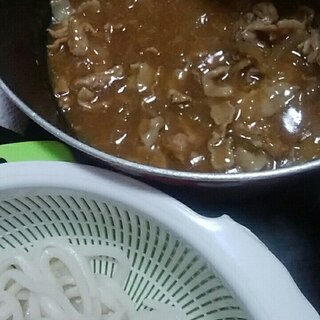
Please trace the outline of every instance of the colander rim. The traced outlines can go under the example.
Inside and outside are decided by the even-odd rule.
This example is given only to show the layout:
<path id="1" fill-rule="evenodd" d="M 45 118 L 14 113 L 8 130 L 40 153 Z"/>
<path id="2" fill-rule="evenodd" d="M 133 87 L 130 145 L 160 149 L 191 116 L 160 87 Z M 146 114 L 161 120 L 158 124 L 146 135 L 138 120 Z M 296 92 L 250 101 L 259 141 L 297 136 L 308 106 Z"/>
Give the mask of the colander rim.
<path id="1" fill-rule="evenodd" d="M 320 317 L 315 310 L 301 293 L 284 267 L 252 233 L 242 227 L 226 216 L 216 219 L 202 217 L 180 202 L 158 190 L 132 178 L 100 168 L 72 163 L 58 162 L 22 162 L 1 164 L 0 169 L 0 201 L 2 192 L 13 191 L 26 188 L 57 188 L 68 189 L 108 198 L 131 208 L 136 212 L 141 212 L 148 218 L 165 227 L 192 247 L 212 265 L 215 271 L 225 283 L 229 290 L 234 293 L 242 308 L 252 319 L 261 320 L 271 320 L 286 319 L 297 320 L 304 318 L 310 320 L 320 319 Z M 237 248 L 244 250 L 251 250 L 251 269 L 243 270 L 249 264 L 244 260 L 242 252 L 237 252 Z M 261 270 L 254 270 L 255 259 L 265 266 Z M 271 293 L 277 289 L 278 301 Z M 273 275 L 273 279 L 267 279 L 262 276 Z M 232 262 L 237 262 L 233 266 Z"/>

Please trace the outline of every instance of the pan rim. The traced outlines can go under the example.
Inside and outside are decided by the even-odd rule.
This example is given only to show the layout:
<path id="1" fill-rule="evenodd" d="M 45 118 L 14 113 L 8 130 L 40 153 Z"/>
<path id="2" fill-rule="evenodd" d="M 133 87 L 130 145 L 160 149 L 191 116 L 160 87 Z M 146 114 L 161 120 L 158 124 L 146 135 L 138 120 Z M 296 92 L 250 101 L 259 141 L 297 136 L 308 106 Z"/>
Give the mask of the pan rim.
<path id="1" fill-rule="evenodd" d="M 153 177 L 163 179 L 195 182 L 224 183 L 235 183 L 256 182 L 286 178 L 300 174 L 317 170 L 320 166 L 320 159 L 289 167 L 266 171 L 246 173 L 233 173 L 231 174 L 190 172 L 159 168 L 141 164 L 118 157 L 99 150 L 85 143 L 80 141 L 56 127 L 34 111 L 16 95 L 12 89 L 8 86 L 0 76 L 0 87 L 15 104 L 21 110 L 32 120 L 48 132 L 60 140 L 72 147 L 97 160 L 107 164 L 114 168 L 126 173 L 135 175 Z"/>

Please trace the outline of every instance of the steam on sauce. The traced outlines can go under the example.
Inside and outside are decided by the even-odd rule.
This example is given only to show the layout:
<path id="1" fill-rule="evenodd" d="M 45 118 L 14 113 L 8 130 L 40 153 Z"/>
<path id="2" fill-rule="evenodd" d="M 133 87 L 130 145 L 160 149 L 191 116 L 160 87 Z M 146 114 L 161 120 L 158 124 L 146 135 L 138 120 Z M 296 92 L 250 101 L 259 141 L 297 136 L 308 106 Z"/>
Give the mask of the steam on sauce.
<path id="1" fill-rule="evenodd" d="M 252 1 L 184 0 L 108 0 L 70 0 L 53 0 L 55 18 L 49 30 L 51 40 L 48 49 L 50 72 L 56 97 L 60 108 L 77 138 L 97 148 L 114 155 L 137 162 L 159 167 L 189 171 L 234 173 L 267 170 L 304 162 L 320 157 L 320 128 L 319 87 L 320 37 L 315 25 L 314 10 L 291 2 L 290 9 L 280 2 L 277 8 L 271 3 Z"/>

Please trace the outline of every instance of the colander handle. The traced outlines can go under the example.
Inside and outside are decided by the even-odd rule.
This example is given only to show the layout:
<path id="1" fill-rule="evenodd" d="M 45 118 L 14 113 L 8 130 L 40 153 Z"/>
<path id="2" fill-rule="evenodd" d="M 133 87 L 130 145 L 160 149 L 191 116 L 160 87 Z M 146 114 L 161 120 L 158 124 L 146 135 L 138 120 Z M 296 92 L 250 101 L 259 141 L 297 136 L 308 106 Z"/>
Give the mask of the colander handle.
<path id="1" fill-rule="evenodd" d="M 242 303 L 251 314 L 252 319 L 263 320 L 277 320 L 281 319 L 292 320 L 300 320 L 304 319 L 313 320 L 319 320 L 320 316 L 303 295 L 297 286 L 287 270 L 281 263 L 255 235 L 248 229 L 237 223 L 227 216 L 221 218 L 206 220 L 207 227 L 204 229 L 211 235 L 206 234 L 206 239 L 211 238 L 210 249 L 210 254 L 212 258 L 212 263 L 216 268 L 217 273 L 225 280 L 227 285 L 235 294 Z M 200 223 L 203 231 L 204 220 Z"/>

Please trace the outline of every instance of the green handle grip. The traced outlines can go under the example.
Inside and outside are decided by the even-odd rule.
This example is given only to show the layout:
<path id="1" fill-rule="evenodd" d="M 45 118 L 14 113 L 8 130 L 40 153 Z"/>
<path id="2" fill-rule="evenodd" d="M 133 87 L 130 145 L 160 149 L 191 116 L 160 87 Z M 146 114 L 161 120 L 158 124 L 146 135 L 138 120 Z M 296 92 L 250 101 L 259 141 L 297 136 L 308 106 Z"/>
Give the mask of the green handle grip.
<path id="1" fill-rule="evenodd" d="M 0 158 L 7 162 L 34 161 L 59 161 L 74 162 L 75 160 L 69 148 L 62 143 L 55 141 L 37 141 L 33 142 L 26 142 L 16 143 L 10 144 L 0 145 Z"/>

